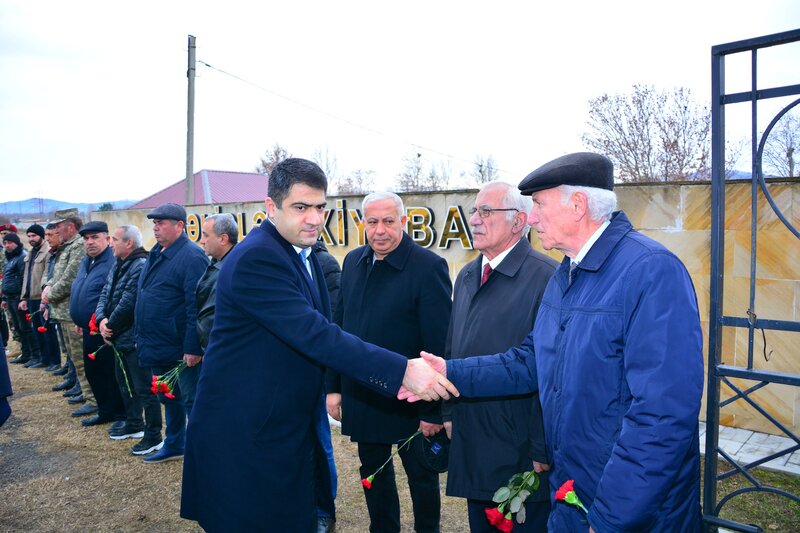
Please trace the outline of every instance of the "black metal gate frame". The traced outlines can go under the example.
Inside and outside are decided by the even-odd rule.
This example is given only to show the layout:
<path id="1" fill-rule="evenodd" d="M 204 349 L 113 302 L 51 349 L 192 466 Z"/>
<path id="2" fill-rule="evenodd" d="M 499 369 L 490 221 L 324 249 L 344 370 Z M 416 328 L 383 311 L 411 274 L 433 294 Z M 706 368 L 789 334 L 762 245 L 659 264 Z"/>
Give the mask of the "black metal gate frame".
<path id="1" fill-rule="evenodd" d="M 770 330 L 800 332 L 800 322 L 759 319 L 756 313 L 757 197 L 759 188 L 777 216 L 789 230 L 800 239 L 800 233 L 783 214 L 773 200 L 763 176 L 761 161 L 765 144 L 771 130 L 782 116 L 800 103 L 800 97 L 781 110 L 770 123 L 759 142 L 757 130 L 758 101 L 800 94 L 800 84 L 758 89 L 757 80 L 758 69 L 757 54 L 759 49 L 800 41 L 800 29 L 716 46 L 712 47 L 712 193 L 711 261 L 709 338 L 708 353 L 705 476 L 703 491 L 704 526 L 707 531 L 715 531 L 718 526 L 741 532 L 761 532 L 761 528 L 720 518 L 719 514 L 725 504 L 740 494 L 755 492 L 778 494 L 800 503 L 799 496 L 763 484 L 749 472 L 752 468 L 800 449 L 800 438 L 761 407 L 751 394 L 771 384 L 800 386 L 800 375 L 753 369 L 753 347 L 756 330 Z M 750 289 L 747 316 L 726 316 L 722 314 L 723 308 L 725 202 L 725 105 L 750 101 L 751 105 L 752 194 Z M 783 432 L 794 444 L 783 450 L 741 466 L 718 446 L 720 409 L 736 400 L 743 400 Z M 725 95 L 725 59 L 727 55 L 749 52 L 751 57 L 751 90 Z M 747 368 L 721 364 L 722 332 L 724 327 L 748 328 Z M 731 492 L 717 502 L 717 485 L 719 481 L 739 473 L 751 484 Z M 722 382 L 735 393 L 727 400 L 720 402 L 720 386 Z M 720 455 L 733 466 L 730 470 L 717 474 Z M 756 382 L 748 388 L 742 388 L 733 383 L 732 378 Z"/>

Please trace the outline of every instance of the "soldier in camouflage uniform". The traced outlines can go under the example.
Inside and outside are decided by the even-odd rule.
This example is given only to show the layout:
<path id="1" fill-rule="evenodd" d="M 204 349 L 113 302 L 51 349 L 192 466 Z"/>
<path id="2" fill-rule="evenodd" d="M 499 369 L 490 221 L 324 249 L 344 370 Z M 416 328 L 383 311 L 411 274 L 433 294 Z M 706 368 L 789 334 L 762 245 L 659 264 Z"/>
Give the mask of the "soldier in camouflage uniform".
<path id="1" fill-rule="evenodd" d="M 57 320 L 66 342 L 69 356 L 74 366 L 85 404 L 72 412 L 72 416 L 82 416 L 97 413 L 97 405 L 90 386 L 86 378 L 84 367 L 83 340 L 82 333 L 78 333 L 76 325 L 71 320 L 69 309 L 69 299 L 73 282 L 77 274 L 79 266 L 86 254 L 78 231 L 83 224 L 75 208 L 57 211 L 55 217 L 62 243 L 59 247 L 59 255 L 54 268 L 53 275 L 45 285 L 42 294 L 42 303 L 49 305 L 50 318 Z"/>
<path id="2" fill-rule="evenodd" d="M 2 334 L 2 341 L 4 346 L 7 345 L 6 350 L 6 356 L 10 359 L 21 356 L 21 346 L 18 334 L 13 327 L 13 321 L 5 314 L 9 311 L 0 311 L 0 331 Z M 18 230 L 14 224 L 9 223 L 0 225 L 0 239 L 8 233 L 17 233 Z M 0 252 L 0 278 L 5 265 L 5 255 Z M 2 296 L 2 289 L 0 289 L 0 296 Z"/>

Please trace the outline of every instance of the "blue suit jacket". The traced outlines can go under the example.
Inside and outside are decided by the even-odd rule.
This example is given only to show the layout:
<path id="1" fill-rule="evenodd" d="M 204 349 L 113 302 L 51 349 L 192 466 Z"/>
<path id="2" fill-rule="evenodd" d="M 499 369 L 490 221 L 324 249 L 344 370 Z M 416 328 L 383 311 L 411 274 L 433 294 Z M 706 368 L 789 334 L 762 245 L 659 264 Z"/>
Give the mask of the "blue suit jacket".
<path id="1" fill-rule="evenodd" d="M 293 248 L 267 220 L 231 251 L 218 277 L 215 319 L 206 353 L 188 428 L 184 468 L 181 516 L 196 520 L 208 531 L 313 531 L 316 526 L 312 458 L 325 366 L 354 377 L 375 391 L 391 397 L 399 390 L 407 363 L 407 358 L 357 339 L 329 321 L 330 306 L 321 267 L 312 253 L 311 258 L 316 283 L 312 283 Z"/>

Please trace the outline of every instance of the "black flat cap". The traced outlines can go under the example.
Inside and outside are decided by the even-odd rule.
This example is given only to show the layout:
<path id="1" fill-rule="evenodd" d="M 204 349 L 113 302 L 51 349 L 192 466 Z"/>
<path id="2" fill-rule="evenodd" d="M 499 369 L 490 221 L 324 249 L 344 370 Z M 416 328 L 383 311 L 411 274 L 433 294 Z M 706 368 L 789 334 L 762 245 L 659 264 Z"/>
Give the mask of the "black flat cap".
<path id="1" fill-rule="evenodd" d="M 421 435 L 411 443 L 413 453 L 416 455 L 421 465 L 425 468 L 432 472 L 439 473 L 444 473 L 448 470 L 450 441 L 445 431 L 441 431 L 430 438 Z"/>
<path id="2" fill-rule="evenodd" d="M 167 219 L 186 222 L 187 216 L 186 212 L 183 206 L 175 203 L 165 203 L 158 206 L 146 216 L 149 219 Z"/>
<path id="3" fill-rule="evenodd" d="M 108 227 L 106 222 L 100 221 L 89 221 L 81 227 L 78 233 L 82 236 L 86 234 L 93 233 L 109 233 Z"/>
<path id="4" fill-rule="evenodd" d="M 520 182 L 518 187 L 522 195 L 530 195 L 538 191 L 565 185 L 582 186 L 613 190 L 614 183 L 613 172 L 613 163 L 606 157 L 599 154 L 584 152 L 579 152 L 562 156 L 547 163 L 533 171 Z"/>

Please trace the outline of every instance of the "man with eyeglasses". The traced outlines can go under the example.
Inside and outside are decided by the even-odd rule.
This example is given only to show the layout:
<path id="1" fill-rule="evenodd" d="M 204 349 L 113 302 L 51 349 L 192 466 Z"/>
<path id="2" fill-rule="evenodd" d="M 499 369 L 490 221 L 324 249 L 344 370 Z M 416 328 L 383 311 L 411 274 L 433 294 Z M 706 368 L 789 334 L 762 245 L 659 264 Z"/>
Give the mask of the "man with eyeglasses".
<path id="1" fill-rule="evenodd" d="M 461 270 L 455 283 L 453 305 L 445 353 L 446 358 L 466 358 L 480 354 L 501 352 L 523 340 L 532 328 L 544 290 L 557 265 L 553 259 L 532 249 L 528 239 L 527 213 L 532 205 L 530 198 L 520 194 L 515 185 L 496 181 L 485 184 L 478 193 L 469 220 L 472 229 L 473 245 L 481 254 Z M 444 426 L 451 440 L 447 495 L 466 498 L 470 531 L 489 533 L 495 529 L 486 518 L 485 509 L 497 506 L 491 501 L 495 490 L 506 484 L 511 475 L 533 469 L 542 473 L 539 489 L 525 501 L 526 521 L 515 525 L 515 531 L 545 532 L 550 509 L 547 476 L 548 464 L 539 394 L 523 394 L 507 398 L 451 399 L 443 405 Z"/>

